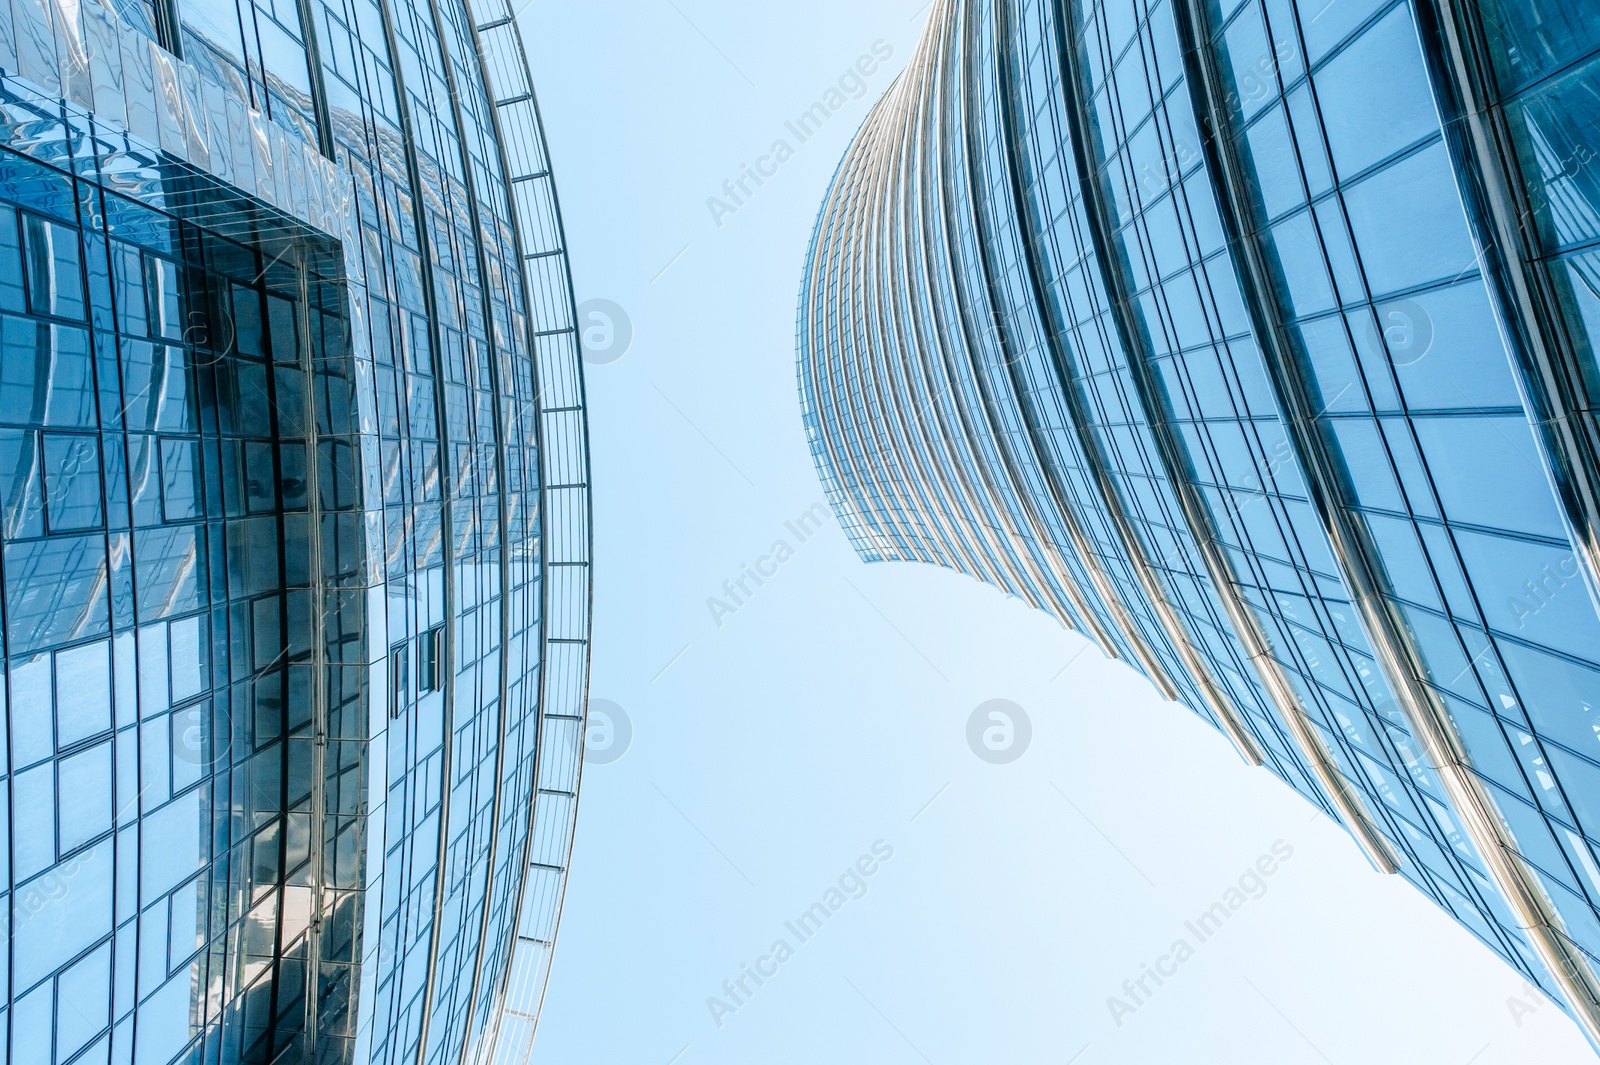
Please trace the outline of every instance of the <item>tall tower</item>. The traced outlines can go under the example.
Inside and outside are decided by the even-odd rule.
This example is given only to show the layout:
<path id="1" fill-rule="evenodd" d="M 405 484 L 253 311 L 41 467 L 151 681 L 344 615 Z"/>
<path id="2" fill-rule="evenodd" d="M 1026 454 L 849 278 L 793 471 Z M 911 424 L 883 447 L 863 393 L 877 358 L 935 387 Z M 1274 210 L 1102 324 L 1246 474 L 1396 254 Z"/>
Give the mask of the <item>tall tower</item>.
<path id="1" fill-rule="evenodd" d="M 506 0 L 24 0 L 0 7 L 0 604 L 5 670 L 7 867 L 0 886 L 9 932 L 0 1028 L 10 1062 L 480 1063 L 523 1060 L 543 990 L 570 850 L 587 682 L 590 578 L 585 408 L 564 239 L 523 48 Z"/>
<path id="2" fill-rule="evenodd" d="M 921 560 L 966 572 L 1049 612 L 1189 707 L 1347 830 L 1377 871 L 1404 876 L 1564 1007 L 1600 1046 L 1600 643 L 1594 335 L 1600 330 L 1600 189 L 1591 142 L 1600 123 L 1600 15 L 1547 0 L 935 0 L 920 48 L 858 133 L 827 195 L 808 256 L 798 318 L 799 378 L 806 429 L 828 497 L 864 560 Z"/>

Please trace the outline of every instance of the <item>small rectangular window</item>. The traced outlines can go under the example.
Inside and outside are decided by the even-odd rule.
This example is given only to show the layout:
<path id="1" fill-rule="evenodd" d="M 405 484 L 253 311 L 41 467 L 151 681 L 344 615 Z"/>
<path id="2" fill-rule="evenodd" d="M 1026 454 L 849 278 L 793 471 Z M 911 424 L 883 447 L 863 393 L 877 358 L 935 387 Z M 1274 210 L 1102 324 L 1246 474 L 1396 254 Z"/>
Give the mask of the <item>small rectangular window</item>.
<path id="1" fill-rule="evenodd" d="M 390 718 L 399 718 L 404 707 L 409 683 L 409 647 L 405 642 L 392 646 L 389 658 L 390 679 Z"/>
<path id="2" fill-rule="evenodd" d="M 420 692 L 440 691 L 443 687 L 441 665 L 443 657 L 443 625 L 428 630 L 419 637 L 419 653 L 418 686 Z"/>
<path id="3" fill-rule="evenodd" d="M 23 214 L 23 244 L 30 298 L 30 308 L 34 314 L 84 320 L 86 315 L 78 233 L 73 229 L 36 216 Z"/>
<path id="4" fill-rule="evenodd" d="M 175 340 L 182 339 L 184 334 L 180 303 L 181 297 L 177 263 L 147 253 L 144 259 L 144 267 L 149 333 L 154 337 Z"/>

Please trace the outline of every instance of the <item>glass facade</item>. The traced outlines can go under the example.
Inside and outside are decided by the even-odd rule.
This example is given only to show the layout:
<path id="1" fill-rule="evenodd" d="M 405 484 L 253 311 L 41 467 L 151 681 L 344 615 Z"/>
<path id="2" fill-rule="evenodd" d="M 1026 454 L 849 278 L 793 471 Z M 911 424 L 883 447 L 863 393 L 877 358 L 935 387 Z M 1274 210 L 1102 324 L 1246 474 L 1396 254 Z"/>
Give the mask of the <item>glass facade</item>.
<path id="1" fill-rule="evenodd" d="M 36 1063 L 508 1062 L 525 1060 L 548 969 L 572 839 L 588 669 L 590 542 L 585 408 L 564 240 L 524 50 L 504 0 L 23 0 L 0 8 L 0 610 L 6 707 L 0 897 L 9 932 L 0 1021 L 8 1061 Z"/>
<path id="2" fill-rule="evenodd" d="M 797 330 L 805 427 L 830 500 L 864 559 L 913 559 L 957 568 L 1033 603 L 1131 664 L 1348 829 L 1375 869 L 1403 876 L 1564 1007 L 1600 1046 L 1600 618 L 1596 594 L 1595 330 L 1600 330 L 1600 193 L 1592 144 L 1600 117 L 1600 20 L 1577 6 L 1524 0 L 936 0 L 919 50 L 853 142 L 825 202 L 808 257 Z"/>

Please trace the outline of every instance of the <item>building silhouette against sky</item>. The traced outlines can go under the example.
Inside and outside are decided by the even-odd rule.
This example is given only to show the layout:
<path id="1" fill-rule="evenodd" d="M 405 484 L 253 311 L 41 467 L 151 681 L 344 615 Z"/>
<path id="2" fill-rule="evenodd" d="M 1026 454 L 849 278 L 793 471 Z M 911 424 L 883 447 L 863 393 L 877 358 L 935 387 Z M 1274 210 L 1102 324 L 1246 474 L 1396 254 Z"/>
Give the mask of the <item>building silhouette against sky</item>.
<path id="1" fill-rule="evenodd" d="M 522 42 L 504 0 L 28 0 L 0 7 L 0 584 L 5 664 L 7 868 L 0 889 L 9 931 L 0 1030 L 11 1063 L 470 1062 L 524 1061 L 544 986 L 570 849 L 588 668 L 589 518 L 584 402 L 563 238 Z"/>
<path id="2" fill-rule="evenodd" d="M 1600 16 L 1560 0 L 935 0 L 920 47 L 857 134 L 826 197 L 806 263 L 797 334 L 805 427 L 830 501 L 863 559 L 928 561 L 987 581 L 1055 616 L 1189 707 L 1347 830 L 1376 869 L 1404 876 L 1566 1009 L 1600 1046 L 1600 525 L 1595 343 L 1600 331 Z"/>

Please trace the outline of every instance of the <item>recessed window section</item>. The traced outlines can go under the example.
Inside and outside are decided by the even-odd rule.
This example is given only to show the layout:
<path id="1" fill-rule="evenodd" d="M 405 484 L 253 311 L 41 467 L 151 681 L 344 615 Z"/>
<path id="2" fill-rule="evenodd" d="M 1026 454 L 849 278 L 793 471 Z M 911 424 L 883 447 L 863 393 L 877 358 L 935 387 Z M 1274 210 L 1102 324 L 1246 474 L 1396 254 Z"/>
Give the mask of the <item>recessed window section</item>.
<path id="1" fill-rule="evenodd" d="M 170 260 L 147 254 L 144 258 L 147 311 L 150 335 L 157 337 L 176 340 L 185 338 L 181 312 L 177 265 Z"/>
<path id="2" fill-rule="evenodd" d="M 443 655 L 443 626 L 439 625 L 422 634 L 419 638 L 418 692 L 431 692 L 442 691 L 443 681 L 441 666 Z"/>
<path id="3" fill-rule="evenodd" d="M 281 297 L 268 295 L 266 299 L 267 311 L 267 324 L 270 340 L 272 358 L 278 362 L 294 363 L 299 361 L 299 337 L 294 303 Z"/>
<path id="4" fill-rule="evenodd" d="M 403 642 L 391 647 L 389 659 L 390 701 L 390 718 L 398 718 L 404 709 L 409 681 L 409 645 Z"/>
<path id="5" fill-rule="evenodd" d="M 258 358 L 264 354 L 261 302 L 261 296 L 255 289 L 236 285 L 232 289 L 232 317 L 234 349 L 242 355 Z"/>

